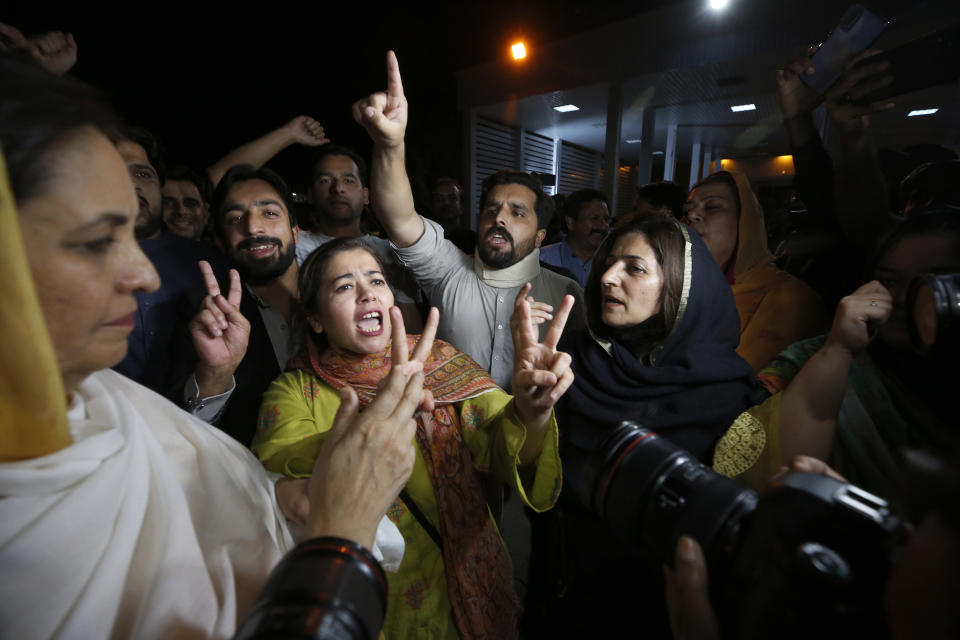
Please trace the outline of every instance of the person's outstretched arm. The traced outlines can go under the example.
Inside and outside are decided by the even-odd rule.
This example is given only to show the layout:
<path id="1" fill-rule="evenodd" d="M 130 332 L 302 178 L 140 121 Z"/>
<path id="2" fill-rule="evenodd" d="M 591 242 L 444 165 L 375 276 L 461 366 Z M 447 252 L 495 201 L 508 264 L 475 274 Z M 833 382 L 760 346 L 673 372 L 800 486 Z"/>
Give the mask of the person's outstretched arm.
<path id="1" fill-rule="evenodd" d="M 231 151 L 206 170 L 214 188 L 230 168 L 244 163 L 258 169 L 289 145 L 302 144 L 306 146 L 318 146 L 329 142 L 322 125 L 316 120 L 308 116 L 301 115 L 296 117 L 286 124 L 266 134 Z"/>
<path id="2" fill-rule="evenodd" d="M 374 144 L 371 160 L 371 206 L 393 243 L 402 248 L 413 245 L 424 233 L 424 222 L 415 209 L 413 196 L 405 166 L 405 153 L 404 138 L 408 117 L 408 105 L 404 96 L 398 61 L 393 51 L 387 51 L 387 91 L 375 93 L 353 105 L 353 114 L 356 121 L 366 129 Z"/>
<path id="3" fill-rule="evenodd" d="M 56 75 L 62 76 L 77 63 L 78 48 L 72 33 L 65 33 L 58 31 L 53 31 L 34 36 L 26 37 L 15 27 L 0 22 L 0 51 L 15 51 L 25 53 L 43 68 Z"/>
<path id="4" fill-rule="evenodd" d="M 880 53 L 876 50 L 868 50 L 852 58 L 847 64 L 847 70 L 826 95 L 827 110 L 837 141 L 835 158 L 835 199 L 838 222 L 847 240 L 857 246 L 870 247 L 881 237 L 888 227 L 889 200 L 886 182 L 870 128 L 870 115 L 893 109 L 894 104 L 884 100 L 870 103 L 865 102 L 870 94 L 888 85 L 893 81 L 887 61 L 858 64 Z"/>
<path id="5" fill-rule="evenodd" d="M 892 296 L 877 280 L 862 286 L 850 295 L 842 299 L 838 307 L 830 334 L 824 346 L 805 364 L 782 394 L 779 411 L 781 454 L 786 461 L 799 454 L 824 459 L 829 459 L 838 416 L 845 392 L 849 370 L 853 358 L 869 344 L 877 325 L 884 323 L 889 317 L 892 307 Z"/>

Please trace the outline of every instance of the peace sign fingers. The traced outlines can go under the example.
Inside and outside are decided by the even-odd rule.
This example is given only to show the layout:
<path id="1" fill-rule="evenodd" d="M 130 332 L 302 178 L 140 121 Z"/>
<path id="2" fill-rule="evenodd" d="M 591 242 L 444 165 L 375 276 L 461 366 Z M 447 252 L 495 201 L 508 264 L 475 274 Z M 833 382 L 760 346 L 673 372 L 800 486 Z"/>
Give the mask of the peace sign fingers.
<path id="1" fill-rule="evenodd" d="M 214 297 L 220 295 L 220 287 L 218 282 L 208 261 L 204 260 L 200 260 L 198 264 L 209 296 Z M 233 274 L 234 270 L 231 270 L 231 280 Z M 239 275 L 237 275 L 237 279 L 239 282 Z"/>
<path id="2" fill-rule="evenodd" d="M 412 355 L 412 359 L 425 363 L 432 350 L 437 330 L 439 318 L 439 313 L 437 307 L 431 307 L 422 333 L 419 339 Z"/>
<path id="3" fill-rule="evenodd" d="M 562 301 L 560 307 L 551 323 L 544 341 L 544 346 L 552 350 L 556 350 L 558 344 L 571 310 L 574 304 L 574 299 L 572 295 L 566 294 Z"/>
<path id="4" fill-rule="evenodd" d="M 408 363 L 408 347 L 404 322 L 402 315 L 398 307 L 392 306 L 389 310 L 391 325 L 391 358 L 393 367 L 402 367 Z"/>
<path id="5" fill-rule="evenodd" d="M 526 348 L 536 345 L 538 341 L 538 333 L 533 321 L 531 305 L 528 299 L 528 294 L 531 288 L 531 284 L 527 283 L 520 290 L 515 298 L 514 312 L 511 316 L 511 332 L 515 346 L 515 352 L 519 352 Z"/>

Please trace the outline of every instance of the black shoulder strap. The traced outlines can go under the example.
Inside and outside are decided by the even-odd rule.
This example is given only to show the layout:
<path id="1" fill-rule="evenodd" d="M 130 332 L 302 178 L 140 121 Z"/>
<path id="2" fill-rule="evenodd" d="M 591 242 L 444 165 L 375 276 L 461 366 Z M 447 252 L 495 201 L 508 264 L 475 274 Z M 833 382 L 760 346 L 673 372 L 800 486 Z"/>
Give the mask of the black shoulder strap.
<path id="1" fill-rule="evenodd" d="M 427 518 L 405 488 L 400 493 L 400 497 L 411 513 L 441 550 L 443 550 L 442 538 L 437 530 Z"/>

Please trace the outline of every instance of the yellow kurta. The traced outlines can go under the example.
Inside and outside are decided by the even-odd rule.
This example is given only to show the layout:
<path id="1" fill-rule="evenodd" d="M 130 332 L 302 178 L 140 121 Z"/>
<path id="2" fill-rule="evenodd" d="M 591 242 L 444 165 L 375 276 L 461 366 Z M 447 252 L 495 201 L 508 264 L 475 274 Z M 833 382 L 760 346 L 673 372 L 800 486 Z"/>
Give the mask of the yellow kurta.
<path id="1" fill-rule="evenodd" d="M 740 414 L 719 440 L 714 452 L 713 469 L 719 473 L 732 478 L 751 489 L 762 492 L 770 478 L 785 462 L 782 458 L 779 435 L 779 424 L 777 419 L 781 394 L 775 394 L 759 405 L 755 406 Z"/>
<path id="2" fill-rule="evenodd" d="M 498 389 L 458 403 L 462 436 L 470 451 L 475 469 L 491 472 L 507 484 L 535 511 L 545 511 L 553 506 L 560 492 L 561 480 L 557 425 L 552 417 L 541 453 L 533 465 L 519 469 L 518 454 L 525 440 L 526 430 L 515 414 L 511 396 Z M 265 393 L 257 433 L 251 448 L 268 470 L 294 477 L 310 476 L 320 446 L 329 430 L 340 403 L 339 392 L 309 373 L 297 369 L 281 375 Z M 399 498 L 386 514 L 400 529 L 407 545 L 398 574 L 388 574 L 389 591 L 387 615 L 383 631 L 389 640 L 408 638 L 458 638 L 449 598 L 442 552 Z M 417 446 L 415 466 L 405 488 L 430 522 L 440 531 L 440 515 L 426 464 Z"/>

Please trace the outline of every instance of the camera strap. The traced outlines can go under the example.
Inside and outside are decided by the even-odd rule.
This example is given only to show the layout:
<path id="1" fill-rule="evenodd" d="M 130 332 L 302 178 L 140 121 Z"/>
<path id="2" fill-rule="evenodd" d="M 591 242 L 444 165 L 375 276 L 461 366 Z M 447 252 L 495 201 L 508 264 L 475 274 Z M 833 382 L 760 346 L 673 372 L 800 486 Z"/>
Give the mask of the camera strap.
<path id="1" fill-rule="evenodd" d="M 418 522 L 441 550 L 443 550 L 443 546 L 442 539 L 439 532 L 427 518 L 405 488 L 400 493 L 400 498 Z"/>

